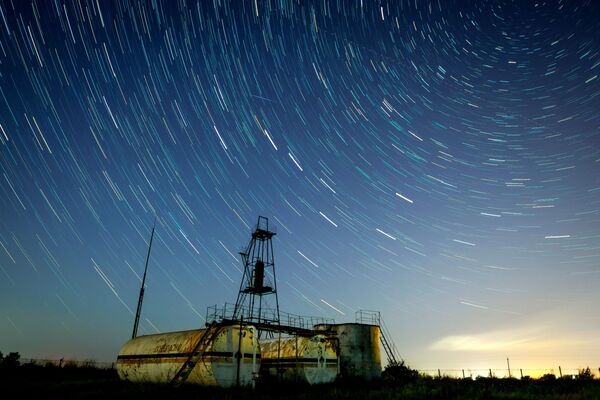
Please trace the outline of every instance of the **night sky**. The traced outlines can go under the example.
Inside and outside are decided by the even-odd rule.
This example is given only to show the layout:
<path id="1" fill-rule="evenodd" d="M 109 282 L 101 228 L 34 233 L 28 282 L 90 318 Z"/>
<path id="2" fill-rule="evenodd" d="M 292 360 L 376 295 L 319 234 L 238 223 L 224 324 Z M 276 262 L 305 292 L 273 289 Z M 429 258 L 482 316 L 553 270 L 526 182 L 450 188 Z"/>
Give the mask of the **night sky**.
<path id="1" fill-rule="evenodd" d="M 402 357 L 413 368 L 481 368 L 505 366 L 507 356 L 515 368 L 598 367 L 600 340 L 600 4 L 596 1 L 286 1 L 2 1 L 0 12 L 0 351 L 35 357 L 115 360 L 119 348 L 130 336 L 151 228 L 157 217 L 140 334 L 204 327 L 206 306 L 235 301 L 241 277 L 240 247 L 245 246 L 259 214 L 278 227 L 274 245 L 280 304 L 283 311 L 353 321 L 356 309 L 380 309 Z"/>

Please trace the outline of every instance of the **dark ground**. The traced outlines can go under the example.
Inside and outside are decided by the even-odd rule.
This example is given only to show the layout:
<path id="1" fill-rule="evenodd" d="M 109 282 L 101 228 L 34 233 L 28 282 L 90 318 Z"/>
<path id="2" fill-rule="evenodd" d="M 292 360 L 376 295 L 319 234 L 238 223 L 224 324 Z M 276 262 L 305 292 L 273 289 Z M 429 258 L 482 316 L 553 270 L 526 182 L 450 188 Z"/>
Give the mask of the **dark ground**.
<path id="1" fill-rule="evenodd" d="M 281 399 L 315 400 L 320 399 L 554 399 L 559 400 L 600 399 L 600 380 L 586 379 L 575 380 L 559 379 L 531 380 L 501 379 L 490 379 L 466 380 L 445 378 L 439 379 L 418 377 L 403 383 L 389 379 L 369 384 L 358 382 L 340 382 L 328 385 L 310 386 L 289 384 L 283 385 L 264 385 L 255 389 L 227 389 L 186 386 L 175 389 L 163 385 L 145 384 L 136 384 L 120 381 L 115 370 L 77 367 L 44 367 L 32 365 L 23 365 L 17 368 L 5 369 L 0 370 L 0 398 L 5 399 L 73 399 L 204 399 L 260 399 L 264 400 Z"/>

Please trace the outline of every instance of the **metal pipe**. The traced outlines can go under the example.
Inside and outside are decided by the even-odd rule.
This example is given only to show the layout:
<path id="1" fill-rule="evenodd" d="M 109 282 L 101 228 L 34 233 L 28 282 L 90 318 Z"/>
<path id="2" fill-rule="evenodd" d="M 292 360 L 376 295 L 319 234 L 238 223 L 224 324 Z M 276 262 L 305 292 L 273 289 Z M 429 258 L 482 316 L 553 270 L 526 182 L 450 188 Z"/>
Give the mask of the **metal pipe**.
<path id="1" fill-rule="evenodd" d="M 240 386 L 240 367 L 242 356 L 241 348 L 242 344 L 242 340 L 243 320 L 243 315 L 241 319 L 240 317 L 240 325 L 238 335 L 239 336 L 238 343 L 238 350 L 236 354 L 237 360 L 236 381 L 236 386 Z"/>

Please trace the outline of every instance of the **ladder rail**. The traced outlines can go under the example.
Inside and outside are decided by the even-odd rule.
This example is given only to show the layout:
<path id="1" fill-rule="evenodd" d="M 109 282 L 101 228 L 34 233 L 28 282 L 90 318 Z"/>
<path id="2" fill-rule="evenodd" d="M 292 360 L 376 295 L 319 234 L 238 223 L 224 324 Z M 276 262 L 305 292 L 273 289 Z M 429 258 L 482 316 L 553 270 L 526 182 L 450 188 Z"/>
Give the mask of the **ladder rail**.
<path id="1" fill-rule="evenodd" d="M 398 364 L 398 356 L 397 358 L 398 352 L 395 343 L 391 339 L 391 335 L 389 330 L 380 316 L 380 326 L 382 334 L 382 342 L 384 345 L 384 349 L 386 349 L 386 353 L 391 364 L 396 365 Z"/>
<path id="2" fill-rule="evenodd" d="M 391 334 L 388 328 L 382 318 L 379 312 L 377 314 L 378 324 L 380 328 L 381 342 L 387 357 L 388 357 L 388 361 L 391 366 L 399 365 L 398 359 L 402 357 L 397 356 L 398 352 L 395 344 L 391 338 Z"/>
<path id="3" fill-rule="evenodd" d="M 217 323 L 213 322 L 203 333 L 195 345 L 187 359 L 183 364 L 171 381 L 171 385 L 178 386 L 185 382 L 198 362 L 203 359 L 206 348 L 219 331 Z"/>
<path id="4" fill-rule="evenodd" d="M 399 363 L 398 362 L 392 349 L 385 336 L 386 335 L 382 335 L 382 344 L 386 353 L 390 365 L 396 365 Z"/>

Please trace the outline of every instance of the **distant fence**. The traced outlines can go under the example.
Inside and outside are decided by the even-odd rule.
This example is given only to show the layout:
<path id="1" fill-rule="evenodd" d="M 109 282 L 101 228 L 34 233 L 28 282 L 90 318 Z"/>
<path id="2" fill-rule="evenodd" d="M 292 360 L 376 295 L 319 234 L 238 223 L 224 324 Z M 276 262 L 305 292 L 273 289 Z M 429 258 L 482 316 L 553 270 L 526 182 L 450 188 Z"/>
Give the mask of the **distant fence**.
<path id="1" fill-rule="evenodd" d="M 511 377 L 521 379 L 525 377 L 538 378 L 547 375 L 553 375 L 559 378 L 561 377 L 566 378 L 570 377 L 575 378 L 579 375 L 581 371 L 588 367 L 576 368 L 564 368 L 559 366 L 555 368 L 525 369 L 518 368 L 504 369 L 436 369 L 418 370 L 419 374 L 427 376 L 436 377 L 463 378 L 470 378 L 474 379 L 480 377 L 507 378 Z M 590 367 L 590 373 L 595 379 L 600 379 L 600 368 L 594 368 Z"/>
<path id="2" fill-rule="evenodd" d="M 21 365 L 27 364 L 31 364 L 41 366 L 69 367 L 89 368 L 108 369 L 115 369 L 115 362 L 100 362 L 93 360 L 83 360 L 61 359 L 44 359 L 24 358 L 20 358 L 19 361 Z"/>
<path id="3" fill-rule="evenodd" d="M 417 370 L 421 375 L 441 378 L 445 377 L 452 378 L 468 378 L 475 379 L 479 377 L 508 378 L 510 377 L 520 379 L 525 377 L 538 378 L 544 375 L 553 375 L 559 378 L 576 378 L 585 367 L 579 368 L 563 368 L 559 365 L 557 368 L 523 369 L 518 368 L 504 369 L 435 369 Z M 92 360 L 50 359 L 19 358 L 20 365 L 31 364 L 42 366 L 71 367 L 109 369 L 115 369 L 115 362 L 100 362 Z M 600 379 L 600 368 L 590 368 L 590 373 L 596 379 Z"/>

